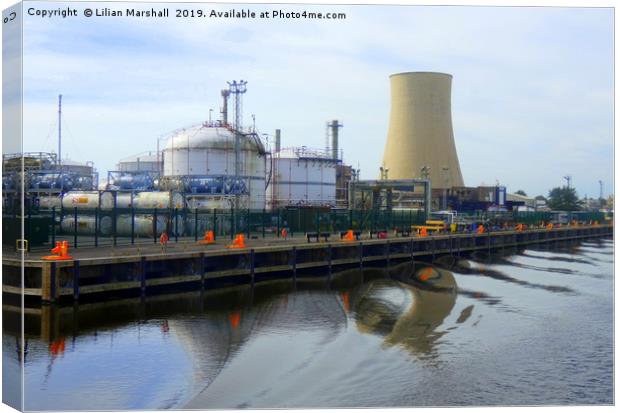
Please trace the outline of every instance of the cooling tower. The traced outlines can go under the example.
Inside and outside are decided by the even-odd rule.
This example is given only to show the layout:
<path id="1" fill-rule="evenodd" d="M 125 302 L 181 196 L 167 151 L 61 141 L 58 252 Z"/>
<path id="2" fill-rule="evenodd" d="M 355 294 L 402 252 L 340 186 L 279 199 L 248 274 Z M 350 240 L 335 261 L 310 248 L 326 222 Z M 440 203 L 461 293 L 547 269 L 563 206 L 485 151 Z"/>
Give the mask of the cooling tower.
<path id="1" fill-rule="evenodd" d="M 383 160 L 383 167 L 388 169 L 388 179 L 408 179 L 424 177 L 421 169 L 426 166 L 430 167 L 429 176 L 433 188 L 445 188 L 464 185 L 454 141 L 451 114 L 451 90 L 452 76 L 448 74 L 428 72 L 409 72 L 391 75 L 391 106 L 388 133 Z"/>

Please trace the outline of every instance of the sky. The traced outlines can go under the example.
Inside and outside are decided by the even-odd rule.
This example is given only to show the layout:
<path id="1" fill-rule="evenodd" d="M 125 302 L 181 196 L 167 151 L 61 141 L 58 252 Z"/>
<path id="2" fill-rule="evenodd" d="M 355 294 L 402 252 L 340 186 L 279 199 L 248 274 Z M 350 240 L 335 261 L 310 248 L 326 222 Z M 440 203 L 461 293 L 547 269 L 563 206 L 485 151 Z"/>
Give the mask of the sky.
<path id="1" fill-rule="evenodd" d="M 339 134 L 345 162 L 361 170 L 362 179 L 377 179 L 388 129 L 390 74 L 408 71 L 435 71 L 453 74 L 452 107 L 454 138 L 466 186 L 502 184 L 511 192 L 523 190 L 529 195 L 547 195 L 551 188 L 564 185 L 566 174 L 580 196 L 598 197 L 601 179 L 605 196 L 613 192 L 613 105 L 614 101 L 613 8 L 418 6 L 270 5 L 170 5 L 172 17 L 162 19 L 98 17 L 83 17 L 84 9 L 165 8 L 164 4 L 26 2 L 26 9 L 77 8 L 79 16 L 65 19 L 24 15 L 23 71 L 24 97 L 24 151 L 57 151 L 57 98 L 63 94 L 63 156 L 78 161 L 93 161 L 103 179 L 121 158 L 157 148 L 157 139 L 176 129 L 196 123 L 219 115 L 220 92 L 229 80 L 247 80 L 247 92 L 243 97 L 244 123 L 249 126 L 254 114 L 258 132 L 273 135 L 276 128 L 282 129 L 283 146 L 325 147 L 326 122 L 336 118 L 344 125 Z M 175 19 L 174 8 L 230 10 L 238 9 L 332 12 L 346 12 L 346 20 L 260 19 Z"/>

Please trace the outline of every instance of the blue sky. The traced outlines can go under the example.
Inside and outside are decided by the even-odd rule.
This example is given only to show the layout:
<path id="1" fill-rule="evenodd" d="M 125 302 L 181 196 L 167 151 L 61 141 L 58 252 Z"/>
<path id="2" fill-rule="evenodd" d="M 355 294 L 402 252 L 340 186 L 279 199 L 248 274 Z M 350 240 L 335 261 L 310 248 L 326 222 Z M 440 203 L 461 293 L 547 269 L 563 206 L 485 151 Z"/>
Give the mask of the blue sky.
<path id="1" fill-rule="evenodd" d="M 257 11 L 273 9 L 346 12 L 346 21 L 169 19 L 89 18 L 81 16 L 85 7 L 102 8 L 107 4 L 74 3 L 81 17 L 62 20 L 24 16 L 24 151 L 56 150 L 57 94 L 63 93 L 63 155 L 79 161 L 93 160 L 102 177 L 120 158 L 155 148 L 157 137 L 177 128 L 208 119 L 210 107 L 216 117 L 220 106 L 219 92 L 229 80 L 248 80 L 248 91 L 244 98 L 244 121 L 249 124 L 254 113 L 258 131 L 271 134 L 280 127 L 284 146 L 324 147 L 326 122 L 334 118 L 342 121 L 341 140 L 345 161 L 361 169 L 363 178 L 376 178 L 383 153 L 389 113 L 389 74 L 406 71 L 438 71 L 453 74 L 452 109 L 455 140 L 465 183 L 470 186 L 499 182 L 512 191 L 523 189 L 530 195 L 546 194 L 550 188 L 564 184 L 563 176 L 569 174 L 579 195 L 599 196 L 599 179 L 604 181 L 606 195 L 613 190 L 613 9 L 607 8 L 361 6 L 295 6 L 271 5 L 243 6 Z M 27 2 L 25 6 L 51 9 L 67 4 Z M 124 10 L 127 3 L 106 5 Z M 221 4 L 217 9 L 226 10 L 235 6 Z M 150 9 L 147 2 L 135 6 Z"/>

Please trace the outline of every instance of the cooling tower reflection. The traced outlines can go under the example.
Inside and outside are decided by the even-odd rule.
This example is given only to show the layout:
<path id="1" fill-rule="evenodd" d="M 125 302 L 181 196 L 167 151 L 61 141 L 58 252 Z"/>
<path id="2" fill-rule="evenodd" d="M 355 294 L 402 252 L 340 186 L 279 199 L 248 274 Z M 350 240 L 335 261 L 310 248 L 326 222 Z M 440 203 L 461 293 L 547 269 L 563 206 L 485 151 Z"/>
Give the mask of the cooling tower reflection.
<path id="1" fill-rule="evenodd" d="M 384 336 L 384 344 L 388 346 L 401 346 L 417 356 L 432 357 L 434 344 L 445 332 L 436 330 L 451 312 L 456 300 L 456 281 L 450 272 L 427 264 L 414 262 L 392 266 L 386 271 L 389 278 L 375 278 L 352 290 L 350 296 L 351 313 L 360 332 Z M 366 270 L 365 277 L 370 278 L 371 273 L 379 270 Z"/>

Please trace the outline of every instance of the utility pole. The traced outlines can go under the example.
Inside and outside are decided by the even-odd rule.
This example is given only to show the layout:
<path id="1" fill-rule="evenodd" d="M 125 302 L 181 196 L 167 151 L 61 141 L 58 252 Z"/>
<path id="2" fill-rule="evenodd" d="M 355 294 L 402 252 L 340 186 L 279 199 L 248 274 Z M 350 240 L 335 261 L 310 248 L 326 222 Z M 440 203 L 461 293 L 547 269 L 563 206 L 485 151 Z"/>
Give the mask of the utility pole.
<path id="1" fill-rule="evenodd" d="M 599 200 L 601 200 L 602 202 L 603 196 L 603 181 L 601 180 L 597 181 L 599 182 L 600 190 L 599 196 Z"/>
<path id="2" fill-rule="evenodd" d="M 450 180 L 449 173 L 449 167 L 448 167 L 443 166 L 442 169 L 444 175 L 444 179 L 443 200 L 443 204 L 442 209 L 445 210 L 447 209 L 447 195 L 448 185 Z"/>
<path id="3" fill-rule="evenodd" d="M 61 141 L 62 143 L 61 136 L 61 124 L 62 102 L 62 94 L 58 95 L 58 152 L 57 161 L 60 166 L 61 163 Z"/>

